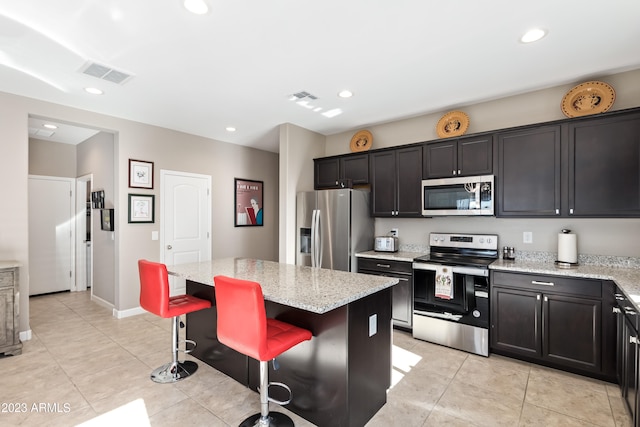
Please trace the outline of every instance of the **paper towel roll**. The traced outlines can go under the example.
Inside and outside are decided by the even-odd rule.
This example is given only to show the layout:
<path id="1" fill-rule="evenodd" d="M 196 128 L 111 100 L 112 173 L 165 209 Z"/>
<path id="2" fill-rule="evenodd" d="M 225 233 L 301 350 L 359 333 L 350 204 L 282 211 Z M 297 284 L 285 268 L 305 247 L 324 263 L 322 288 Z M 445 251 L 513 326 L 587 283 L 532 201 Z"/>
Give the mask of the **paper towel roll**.
<path id="1" fill-rule="evenodd" d="M 562 262 L 571 263 L 577 263 L 578 259 L 577 254 L 577 238 L 576 234 L 566 233 L 558 233 L 558 261 Z"/>

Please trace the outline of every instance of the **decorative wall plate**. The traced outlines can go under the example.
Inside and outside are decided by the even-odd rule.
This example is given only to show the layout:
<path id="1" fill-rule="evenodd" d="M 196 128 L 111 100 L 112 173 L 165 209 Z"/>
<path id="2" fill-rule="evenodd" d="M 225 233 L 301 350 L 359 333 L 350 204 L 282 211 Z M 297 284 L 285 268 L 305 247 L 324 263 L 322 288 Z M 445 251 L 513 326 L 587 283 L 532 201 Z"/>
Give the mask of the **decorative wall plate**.
<path id="1" fill-rule="evenodd" d="M 350 144 L 350 148 L 352 152 L 357 152 L 369 150 L 372 147 L 373 137 L 370 131 L 366 130 L 361 130 L 356 133 L 352 138 Z"/>
<path id="2" fill-rule="evenodd" d="M 439 137 L 443 138 L 463 135 L 467 131 L 469 124 L 469 118 L 466 113 L 459 111 L 452 111 L 445 114 L 438 122 L 436 126 L 436 130 Z"/>
<path id="3" fill-rule="evenodd" d="M 598 81 L 589 81 L 580 84 L 572 88 L 563 98 L 561 104 L 561 109 L 565 116 L 570 117 L 577 117 L 601 113 L 608 111 L 613 105 L 615 98 L 615 92 L 613 88 L 606 83 Z"/>

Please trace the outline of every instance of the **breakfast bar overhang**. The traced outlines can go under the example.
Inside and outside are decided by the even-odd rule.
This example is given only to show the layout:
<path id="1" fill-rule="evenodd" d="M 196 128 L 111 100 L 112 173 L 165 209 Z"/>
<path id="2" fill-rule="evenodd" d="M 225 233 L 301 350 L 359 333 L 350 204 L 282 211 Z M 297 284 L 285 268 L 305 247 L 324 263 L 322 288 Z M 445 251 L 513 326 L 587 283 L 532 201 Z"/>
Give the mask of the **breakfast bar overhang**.
<path id="1" fill-rule="evenodd" d="M 386 392 L 391 382 L 392 327 L 391 320 L 391 287 L 399 282 L 394 278 L 299 266 L 268 261 L 240 258 L 229 258 L 217 260 L 168 266 L 170 274 L 185 278 L 187 294 L 212 301 L 212 308 L 188 314 L 186 336 L 198 344 L 191 355 L 256 391 L 258 384 L 258 362 L 232 350 L 217 340 L 216 306 L 213 277 L 221 275 L 258 282 L 262 287 L 268 316 L 308 329 L 313 333 L 312 339 L 298 345 L 278 357 L 278 370 L 269 367 L 269 381 L 286 383 L 291 389 L 293 398 L 286 408 L 318 426 L 363 426 L 386 402 Z M 278 395 L 279 387 L 269 389 L 274 398 L 285 400 L 287 395 Z"/>

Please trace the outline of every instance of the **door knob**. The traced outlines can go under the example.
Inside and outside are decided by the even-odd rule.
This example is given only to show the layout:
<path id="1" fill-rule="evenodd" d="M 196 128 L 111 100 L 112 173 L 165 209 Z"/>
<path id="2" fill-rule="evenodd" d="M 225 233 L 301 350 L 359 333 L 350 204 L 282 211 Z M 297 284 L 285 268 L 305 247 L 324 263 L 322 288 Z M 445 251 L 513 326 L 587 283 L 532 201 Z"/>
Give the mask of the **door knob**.
<path id="1" fill-rule="evenodd" d="M 171 245 L 167 245 L 167 249 L 170 250 L 172 249 L 172 246 Z"/>

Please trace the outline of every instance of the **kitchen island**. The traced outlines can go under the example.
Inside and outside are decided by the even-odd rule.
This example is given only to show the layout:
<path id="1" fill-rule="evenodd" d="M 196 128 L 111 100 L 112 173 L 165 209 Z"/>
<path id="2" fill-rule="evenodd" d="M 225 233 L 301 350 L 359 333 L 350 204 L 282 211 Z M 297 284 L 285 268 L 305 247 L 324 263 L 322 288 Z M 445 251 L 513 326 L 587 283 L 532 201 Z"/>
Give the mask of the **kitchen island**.
<path id="1" fill-rule="evenodd" d="M 259 282 L 262 286 L 268 316 L 308 329 L 312 332 L 313 338 L 296 346 L 278 357 L 279 369 L 274 371 L 270 363 L 269 379 L 273 382 L 283 382 L 292 389 L 293 400 L 286 408 L 318 426 L 362 426 L 386 403 L 386 392 L 391 382 L 391 287 L 399 281 L 393 278 L 298 266 L 254 259 L 230 258 L 218 260 L 169 266 L 170 274 L 186 278 L 187 294 L 212 301 L 212 308 L 187 314 L 187 338 L 197 342 L 197 348 L 190 354 L 254 390 L 258 387 L 259 369 L 258 362 L 227 347 L 217 340 L 216 323 L 217 318 L 213 276 L 222 275 Z M 286 399 L 287 395 L 272 387 L 270 391 L 277 400 Z"/>

